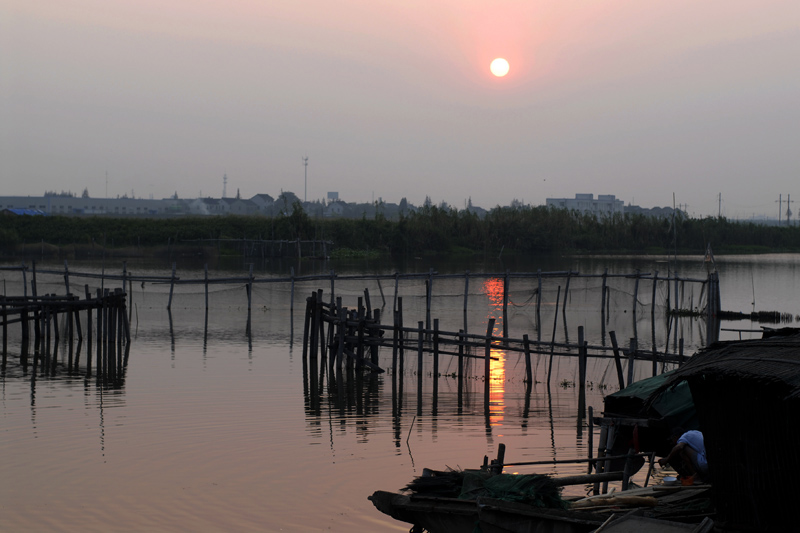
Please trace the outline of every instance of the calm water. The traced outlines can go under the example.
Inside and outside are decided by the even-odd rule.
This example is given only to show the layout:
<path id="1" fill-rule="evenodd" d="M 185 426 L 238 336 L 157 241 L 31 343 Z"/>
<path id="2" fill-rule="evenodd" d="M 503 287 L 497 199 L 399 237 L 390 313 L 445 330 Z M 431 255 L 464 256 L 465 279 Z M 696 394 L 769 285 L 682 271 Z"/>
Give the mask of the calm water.
<path id="1" fill-rule="evenodd" d="M 484 411 L 482 366 L 471 368 L 463 403 L 459 409 L 456 379 L 440 376 L 438 403 L 432 403 L 433 381 L 427 360 L 421 396 L 417 392 L 416 355 L 406 363 L 404 374 L 345 376 L 341 394 L 329 390 L 325 378 L 320 396 L 310 394 L 302 357 L 302 315 L 305 297 L 317 287 L 329 291 L 328 281 L 297 283 L 291 320 L 290 284 L 256 284 L 253 295 L 252 327 L 248 335 L 245 285 L 212 286 L 207 332 L 204 323 L 203 286 L 177 286 L 171 314 L 167 313 L 168 285 L 134 283 L 132 298 L 132 346 L 124 386 L 108 390 L 78 375 L 34 376 L 19 367 L 18 332 L 12 327 L 9 362 L 0 380 L 0 507 L 0 531 L 408 531 L 408 527 L 378 514 L 366 497 L 376 489 L 398 490 L 426 467 L 478 467 L 484 456 L 495 457 L 499 442 L 507 445 L 507 462 L 586 456 L 589 435 L 577 427 L 577 369 L 572 358 L 557 360 L 549 395 L 545 383 L 544 360 L 536 360 L 536 384 L 527 398 L 523 364 L 515 353 L 496 352 L 499 361 L 493 364 L 489 414 Z M 637 315 L 632 314 L 633 280 L 611 281 L 611 308 L 604 325 L 600 317 L 600 279 L 571 281 L 566 317 L 559 312 L 555 338 L 576 342 L 578 326 L 584 326 L 589 343 L 608 344 L 607 332 L 614 329 L 621 340 L 638 334 L 641 346 L 674 349 L 675 338 L 684 338 L 688 354 L 704 344 L 707 332 L 703 320 L 687 319 L 669 325 L 662 310 L 666 288 L 657 287 L 656 327 L 650 321 L 652 281 L 640 282 Z M 770 310 L 800 315 L 800 258 L 793 256 L 719 257 L 723 309 L 734 311 Z M 587 273 L 629 274 L 635 271 L 667 273 L 667 263 L 654 258 L 595 258 L 549 258 L 528 263 L 411 261 L 401 267 L 407 272 L 425 272 L 434 267 L 441 273 L 572 270 Z M 549 279 L 543 284 L 541 318 L 535 319 L 537 279 L 511 279 L 508 323 L 510 336 L 551 339 L 557 291 L 566 279 Z M 470 278 L 468 330 L 484 333 L 488 317 L 502 319 L 502 280 Z M 463 328 L 464 277 L 435 280 L 432 313 L 448 331 Z M 393 281 L 336 283 L 336 292 L 350 308 L 368 287 L 374 305 L 390 315 L 394 296 Z M 606 360 L 589 360 L 587 403 L 600 411 L 603 396 L 617 389 L 615 372 Z M 407 326 L 425 319 L 424 279 L 399 283 Z M 303 265 L 302 275 L 336 268 L 338 273 L 392 273 L 394 265 Z M 702 258 L 683 258 L 676 267 L 681 277 L 706 278 Z M 40 274 L 38 293 L 64 293 L 64 276 Z M 169 265 L 128 262 L 128 269 L 136 274 L 169 275 Z M 21 295 L 21 275 L 0 271 L 6 295 Z M 758 329 L 748 321 L 722 323 L 721 339 L 739 338 L 740 333 L 725 329 Z M 289 264 L 257 266 L 255 276 L 288 275 Z M 211 276 L 246 275 L 248 266 L 216 265 Z M 702 290 L 687 286 L 683 291 L 684 307 L 701 305 Z M 180 277 L 203 278 L 202 265 L 179 264 Z M 100 264 L 70 263 L 70 271 L 99 272 Z M 538 472 L 566 474 L 581 471 L 584 467 L 539 468 Z M 71 277 L 72 285 L 98 287 L 98 280 Z M 456 363 L 443 356 L 441 374 L 453 373 Z M 381 352 L 381 367 L 391 367 L 391 351 Z M 106 272 L 120 273 L 121 263 L 106 262 Z M 635 370 L 639 378 L 649 375 L 649 363 Z M 63 263 L 36 266 L 63 270 Z"/>

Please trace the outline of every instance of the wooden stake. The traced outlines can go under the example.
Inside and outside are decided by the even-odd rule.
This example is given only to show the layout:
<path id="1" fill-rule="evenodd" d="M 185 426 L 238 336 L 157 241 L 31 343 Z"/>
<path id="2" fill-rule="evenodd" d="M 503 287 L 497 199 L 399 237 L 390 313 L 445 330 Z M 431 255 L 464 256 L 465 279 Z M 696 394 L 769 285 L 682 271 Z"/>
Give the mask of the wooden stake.
<path id="1" fill-rule="evenodd" d="M 175 278 L 176 270 L 176 263 L 172 263 L 172 273 L 170 283 L 170 287 L 169 298 L 167 308 L 169 310 L 171 310 L 171 306 L 173 295 Z"/>
<path id="2" fill-rule="evenodd" d="M 619 386 L 620 390 L 624 389 L 625 385 L 623 375 L 620 353 L 616 336 L 615 331 L 610 331 L 609 334 L 612 344 Z"/>

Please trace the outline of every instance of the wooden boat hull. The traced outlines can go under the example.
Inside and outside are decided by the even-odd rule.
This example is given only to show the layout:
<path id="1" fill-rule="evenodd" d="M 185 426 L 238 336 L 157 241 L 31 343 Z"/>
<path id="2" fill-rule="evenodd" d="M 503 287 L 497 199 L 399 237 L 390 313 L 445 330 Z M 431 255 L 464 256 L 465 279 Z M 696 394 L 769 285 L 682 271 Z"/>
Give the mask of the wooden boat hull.
<path id="1" fill-rule="evenodd" d="M 587 533 L 595 530 L 604 522 L 600 519 L 588 513 L 551 509 L 537 508 L 521 504 L 489 499 L 473 500 L 419 496 L 410 496 L 383 491 L 376 491 L 370 499 L 378 510 L 396 519 L 423 528 L 431 533 L 472 533 L 478 524 L 482 533 Z"/>

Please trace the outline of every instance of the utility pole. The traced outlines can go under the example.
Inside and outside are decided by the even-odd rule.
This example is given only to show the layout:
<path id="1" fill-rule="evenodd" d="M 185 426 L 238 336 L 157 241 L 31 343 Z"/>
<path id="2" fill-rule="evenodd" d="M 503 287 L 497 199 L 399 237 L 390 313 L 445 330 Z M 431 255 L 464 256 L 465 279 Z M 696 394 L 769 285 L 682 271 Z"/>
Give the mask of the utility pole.
<path id="1" fill-rule="evenodd" d="M 790 205 L 793 201 L 790 200 L 790 196 L 791 195 L 787 194 L 787 208 L 786 212 L 787 226 L 791 226 L 791 220 L 792 212 L 790 208 Z"/>
<path id="2" fill-rule="evenodd" d="M 779 205 L 779 209 L 778 214 L 779 212 L 778 223 L 779 226 L 782 220 L 782 196 L 783 195 L 779 194 L 779 199 L 778 201 Z"/>
<path id="3" fill-rule="evenodd" d="M 718 218 L 721 218 L 721 192 L 719 193 L 718 208 Z"/>
<path id="4" fill-rule="evenodd" d="M 307 200 L 307 174 L 308 158 L 309 157 L 305 156 L 301 159 L 303 160 L 304 168 L 304 202 L 308 201 Z"/>

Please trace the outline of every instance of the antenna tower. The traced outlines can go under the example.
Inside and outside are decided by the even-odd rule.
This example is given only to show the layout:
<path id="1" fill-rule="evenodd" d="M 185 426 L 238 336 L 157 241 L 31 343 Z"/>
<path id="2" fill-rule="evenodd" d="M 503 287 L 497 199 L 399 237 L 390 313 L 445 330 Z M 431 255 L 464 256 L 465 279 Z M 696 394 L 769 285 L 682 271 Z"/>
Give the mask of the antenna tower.
<path id="1" fill-rule="evenodd" d="M 223 176 L 223 189 L 222 198 L 226 198 L 227 197 L 226 193 L 227 181 L 228 179 L 226 173 Z"/>

